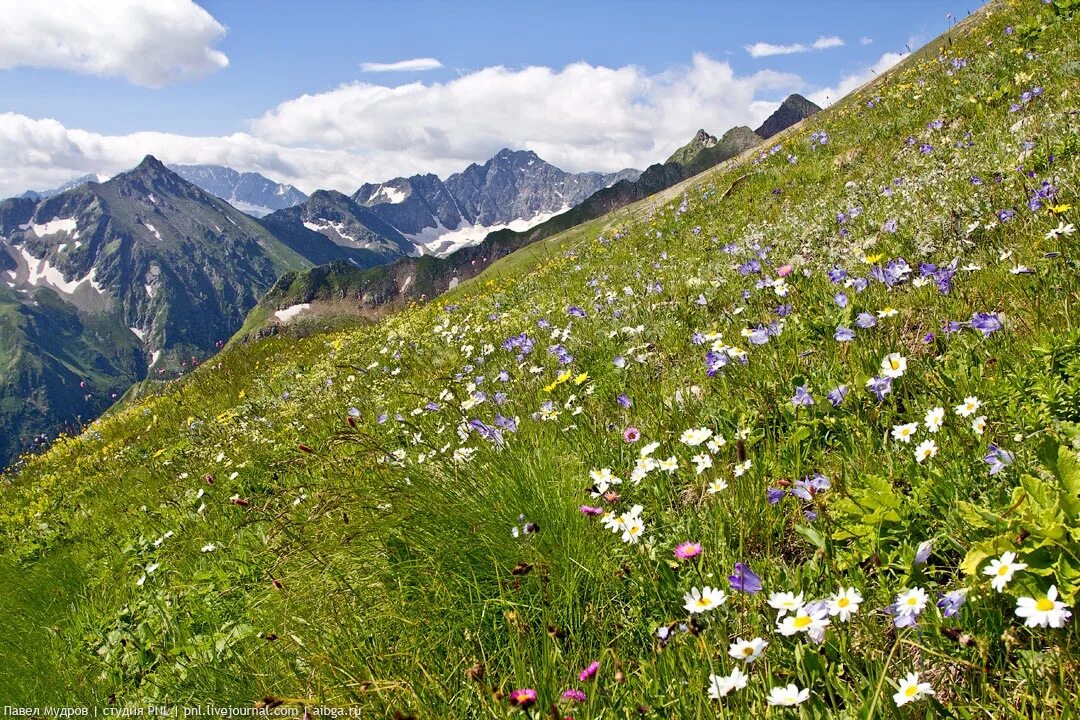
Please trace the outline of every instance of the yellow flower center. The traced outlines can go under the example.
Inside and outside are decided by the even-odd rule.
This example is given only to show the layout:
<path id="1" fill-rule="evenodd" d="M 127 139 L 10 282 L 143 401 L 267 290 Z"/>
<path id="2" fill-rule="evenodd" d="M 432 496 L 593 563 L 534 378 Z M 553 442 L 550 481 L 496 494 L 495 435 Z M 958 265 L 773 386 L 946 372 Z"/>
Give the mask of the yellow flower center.
<path id="1" fill-rule="evenodd" d="M 706 597 L 702 597 L 697 599 L 696 604 L 699 607 L 706 607 L 711 604 L 710 600 Z"/>
<path id="2" fill-rule="evenodd" d="M 850 604 L 850 600 L 846 597 L 842 597 L 837 601 L 837 605 L 841 608 L 845 608 Z"/>
<path id="3" fill-rule="evenodd" d="M 794 622 L 794 626 L 799 629 L 805 628 L 811 624 L 812 620 L 811 616 L 803 615 L 795 618 Z"/>
<path id="4" fill-rule="evenodd" d="M 917 694 L 918 690 L 917 685 L 910 685 L 905 689 L 904 694 L 908 697 L 913 697 Z"/>
<path id="5" fill-rule="evenodd" d="M 909 597 L 906 601 L 906 605 L 913 607 L 917 606 L 919 600 L 915 597 Z"/>
<path id="6" fill-rule="evenodd" d="M 998 568 L 997 575 L 1000 576 L 1004 576 L 1008 574 L 1010 569 L 1009 565 L 1002 565 Z"/>
<path id="7" fill-rule="evenodd" d="M 1043 612 L 1047 612 L 1054 609 L 1054 602 L 1046 598 L 1040 598 L 1036 603 L 1036 609 Z"/>
<path id="8" fill-rule="evenodd" d="M 752 646 L 748 646 L 743 648 L 742 653 L 744 656 L 748 656 L 752 655 L 754 650 Z"/>

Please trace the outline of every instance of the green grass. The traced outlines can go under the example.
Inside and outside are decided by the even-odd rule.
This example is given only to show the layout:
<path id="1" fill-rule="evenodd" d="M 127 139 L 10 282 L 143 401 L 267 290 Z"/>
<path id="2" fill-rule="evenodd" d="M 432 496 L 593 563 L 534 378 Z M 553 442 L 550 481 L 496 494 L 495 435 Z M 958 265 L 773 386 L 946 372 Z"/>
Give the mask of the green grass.
<path id="1" fill-rule="evenodd" d="M 235 345 L 187 377 L 134 398 L 5 480 L 1 510 L 0 606 L 6 610 L 0 697 L 13 705 L 174 703 L 249 706 L 271 695 L 290 708 L 355 705 L 372 717 L 498 718 L 518 715 L 592 717 L 1068 717 L 1077 703 L 1078 627 L 1028 628 L 1014 612 L 1019 597 L 1041 597 L 1053 583 L 1073 608 L 1080 585 L 1080 415 L 1079 234 L 1053 236 L 1052 228 L 1078 220 L 1077 18 L 1035 1 L 997 4 L 864 90 L 777 139 L 780 151 L 742 158 L 650 201 L 509 256 L 442 298 L 363 327 Z M 821 642 L 779 634 L 768 594 L 787 590 L 817 601 L 849 586 L 865 599 L 849 623 L 834 617 Z M 731 673 L 730 641 L 757 636 L 770 645 L 747 670 L 748 686 L 717 701 L 708 698 L 710 676 Z M 579 511 L 583 504 L 623 513 L 640 504 L 644 533 L 631 544 Z M 902 256 L 912 271 L 892 286 L 872 278 L 861 292 L 826 276 L 835 266 L 864 279 Z M 930 602 L 912 627 L 896 627 L 887 609 L 901 591 L 924 588 Z M 880 401 L 865 388 L 889 352 L 903 355 L 908 367 Z M 986 564 L 1010 549 L 1026 564 L 999 594 L 990 588 Z M 684 593 L 709 584 L 731 596 L 723 606 L 693 616 L 684 609 Z M 891 696 L 910 671 L 937 693 L 898 709 Z M 831 483 L 811 499 L 765 497 L 819 472 Z M 793 711 L 768 706 L 769 689 L 790 684 L 809 690 L 809 699 Z M 969 321 L 975 313 L 999 313 L 1002 330 L 943 332 L 946 321 Z M 762 577 L 764 593 L 740 594 L 726 578 L 743 561 Z M 921 278 L 921 263 L 948 264 L 959 262 L 949 293 Z M 679 465 L 631 480 L 642 446 Z M 623 479 L 617 497 L 595 498 L 587 490 L 603 467 Z M 982 435 L 952 409 L 973 395 L 987 424 Z M 943 592 L 968 590 L 968 601 L 950 618 L 933 607 Z M 726 441 L 713 449 L 679 440 L 692 428 L 708 428 Z M 516 688 L 535 688 L 540 702 L 527 712 L 510 706 Z M 1015 456 L 996 474 L 984 459 L 992 443 Z M 705 354 L 715 345 L 733 360 L 709 377 Z M 701 558 L 679 561 L 672 551 L 685 540 L 702 543 Z M 1057 193 L 1033 211 L 1027 201 L 1045 178 Z M 943 427 L 930 434 L 923 418 L 935 406 L 945 410 Z M 913 444 L 893 439 L 893 427 L 919 423 Z M 502 345 L 525 332 L 533 344 L 527 355 Z M 1044 90 L 1017 113 L 1009 106 L 1036 84 Z M 919 463 L 913 449 L 929 438 L 939 452 Z M 479 430 L 515 418 L 496 443 Z M 570 687 L 588 694 L 577 707 L 560 697 Z M 825 395 L 842 384 L 849 393 L 835 408 Z M 838 325 L 855 330 L 853 342 L 833 340 Z M 593 659 L 601 663 L 595 679 L 577 679 Z M 792 404 L 799 386 L 813 395 L 809 405 Z M 922 542 L 933 543 L 925 563 L 914 562 Z M 864 311 L 875 316 L 874 328 L 855 325 Z M 778 287 L 778 267 L 794 268 Z"/>

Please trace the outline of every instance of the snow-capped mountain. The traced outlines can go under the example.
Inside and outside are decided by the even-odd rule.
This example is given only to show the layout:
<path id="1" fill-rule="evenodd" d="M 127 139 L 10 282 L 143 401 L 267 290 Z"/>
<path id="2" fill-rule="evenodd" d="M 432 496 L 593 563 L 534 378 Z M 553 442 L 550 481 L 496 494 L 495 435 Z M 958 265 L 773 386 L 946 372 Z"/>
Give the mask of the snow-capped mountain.
<path id="1" fill-rule="evenodd" d="M 613 173 L 568 173 L 544 161 L 533 152 L 504 149 L 482 165 L 473 164 L 443 181 L 431 174 L 400 178 L 377 184 L 365 184 L 352 196 L 352 200 L 401 233 L 415 248 L 415 253 L 444 256 L 462 247 L 479 243 L 488 233 L 504 229 L 525 230 L 573 207 L 598 190 L 624 179 L 636 179 L 640 171 L 629 169 Z"/>
<path id="2" fill-rule="evenodd" d="M 185 179 L 206 191 L 228 202 L 239 210 L 255 217 L 262 217 L 274 211 L 290 207 L 305 201 L 308 196 L 291 185 L 275 182 L 256 172 L 239 172 L 231 168 L 217 165 L 168 165 L 170 169 Z"/>

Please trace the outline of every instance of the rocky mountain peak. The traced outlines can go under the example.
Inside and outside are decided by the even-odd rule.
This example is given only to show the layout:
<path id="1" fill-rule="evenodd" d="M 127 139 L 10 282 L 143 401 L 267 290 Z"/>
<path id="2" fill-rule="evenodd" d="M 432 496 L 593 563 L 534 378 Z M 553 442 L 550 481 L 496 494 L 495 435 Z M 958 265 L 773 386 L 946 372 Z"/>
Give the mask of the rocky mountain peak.
<path id="1" fill-rule="evenodd" d="M 761 137 L 767 139 L 783 130 L 820 111 L 821 108 L 804 97 L 796 93 L 788 96 L 777 109 L 755 132 Z"/>

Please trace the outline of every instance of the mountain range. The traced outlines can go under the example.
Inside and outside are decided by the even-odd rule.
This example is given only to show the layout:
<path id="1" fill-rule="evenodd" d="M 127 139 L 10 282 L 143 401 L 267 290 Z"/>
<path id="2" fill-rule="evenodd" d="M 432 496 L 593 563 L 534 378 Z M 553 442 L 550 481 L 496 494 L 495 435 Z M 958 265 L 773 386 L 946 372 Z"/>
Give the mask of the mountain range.
<path id="1" fill-rule="evenodd" d="M 291 272 L 279 279 L 245 324 L 245 331 L 255 335 L 276 331 L 284 321 L 296 317 L 298 313 L 290 310 L 322 301 L 336 301 L 348 298 L 360 314 L 378 316 L 383 307 L 399 308 L 413 299 L 429 299 L 480 273 L 493 262 L 523 247 L 653 195 L 758 146 L 766 139 L 759 131 L 771 137 L 819 111 L 819 107 L 799 95 L 786 98 L 756 132 L 745 125 L 732 128 L 718 138 L 702 130 L 664 162 L 652 165 L 635 177 L 625 177 L 597 191 L 569 210 L 524 229 L 509 227 L 488 234 L 482 242 L 461 248 L 444 257 L 407 257 L 367 271 L 338 262 L 308 271 Z M 305 308 L 308 317 L 318 309 Z"/>
<path id="2" fill-rule="evenodd" d="M 217 166 L 166 166 L 150 155 L 134 169 L 109 179 L 92 176 L 72 181 L 67 189 L 28 194 L 0 202 L 0 467 L 34 440 L 65 427 L 72 429 L 97 416 L 131 385 L 152 375 L 171 376 L 212 353 L 236 332 L 264 295 L 263 313 L 335 292 L 376 308 L 407 297 L 436 296 L 514 249 L 647 196 L 759 144 L 763 139 L 748 128 L 734 128 L 718 139 L 703 132 L 666 162 L 640 171 L 567 173 L 528 151 L 503 150 L 483 164 L 473 164 L 443 180 L 430 173 L 364 185 L 351 195 L 321 189 L 307 196 L 291 186 Z M 806 111 L 782 107 L 785 123 Z"/>

